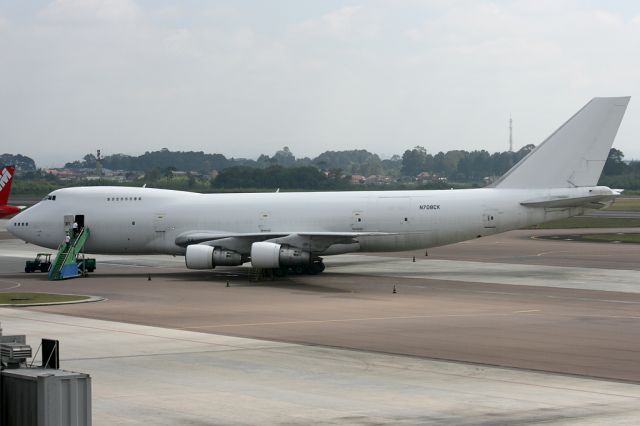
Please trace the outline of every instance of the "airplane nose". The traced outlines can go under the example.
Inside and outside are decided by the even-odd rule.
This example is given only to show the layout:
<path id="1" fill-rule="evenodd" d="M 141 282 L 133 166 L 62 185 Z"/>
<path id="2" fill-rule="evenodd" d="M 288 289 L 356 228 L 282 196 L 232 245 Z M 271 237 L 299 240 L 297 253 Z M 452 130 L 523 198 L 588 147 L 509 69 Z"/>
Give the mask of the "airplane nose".
<path id="1" fill-rule="evenodd" d="M 23 213 L 19 213 L 12 218 L 8 220 L 7 231 L 9 232 L 14 236 L 19 238 L 20 236 L 20 228 L 17 223 L 21 223 L 21 217 L 25 217 Z"/>

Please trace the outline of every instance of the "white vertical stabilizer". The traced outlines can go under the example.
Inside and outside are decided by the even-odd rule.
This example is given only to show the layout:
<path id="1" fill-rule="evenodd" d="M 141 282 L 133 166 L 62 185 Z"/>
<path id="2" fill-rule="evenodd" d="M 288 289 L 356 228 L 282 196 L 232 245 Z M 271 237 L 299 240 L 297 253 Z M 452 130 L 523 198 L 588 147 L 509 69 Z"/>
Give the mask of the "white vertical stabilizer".
<path id="1" fill-rule="evenodd" d="M 596 186 L 629 101 L 631 97 L 608 97 L 606 98 L 594 98 L 535 149 L 492 185 L 497 188 L 556 188 Z"/>

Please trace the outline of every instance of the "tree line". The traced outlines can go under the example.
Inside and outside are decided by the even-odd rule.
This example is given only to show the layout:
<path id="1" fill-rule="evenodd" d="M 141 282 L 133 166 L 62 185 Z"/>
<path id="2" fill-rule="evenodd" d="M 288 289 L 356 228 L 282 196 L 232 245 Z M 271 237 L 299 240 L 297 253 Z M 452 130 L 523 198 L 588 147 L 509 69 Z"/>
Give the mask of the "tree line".
<path id="1" fill-rule="evenodd" d="M 285 147 L 271 156 L 263 154 L 256 159 L 228 158 L 222 154 L 207 154 L 203 152 L 175 152 L 164 149 L 145 153 L 139 156 L 119 154 L 107 156 L 101 161 L 103 168 L 132 171 L 128 184 L 201 191 L 221 191 L 239 189 L 274 190 L 278 188 L 285 190 L 345 190 L 357 187 L 367 189 L 368 184 L 353 184 L 351 177 L 355 175 L 369 176 L 374 175 L 391 177 L 385 182 L 384 189 L 456 187 L 457 183 L 467 187 L 483 186 L 489 181 L 503 174 L 535 148 L 528 145 L 515 152 L 496 152 L 491 154 L 485 150 L 466 151 L 456 150 L 431 154 L 423 146 L 417 146 L 383 161 L 378 155 L 365 150 L 327 151 L 314 158 L 296 158 L 289 148 Z M 28 156 L 4 154 L 0 158 L 1 164 L 16 164 L 19 175 L 31 181 L 21 183 L 17 180 L 15 190 L 20 192 L 30 187 L 43 189 L 66 185 L 89 184 L 110 184 L 108 180 L 70 182 L 64 183 L 54 176 L 37 169 L 34 161 Z M 605 165 L 600 184 L 617 188 L 640 190 L 640 161 L 624 162 L 624 153 L 612 147 Z M 97 159 L 90 153 L 82 159 L 68 163 L 64 167 L 72 169 L 95 169 Z M 416 176 L 424 172 L 445 179 L 421 180 L 416 183 Z M 176 170 L 188 171 L 184 176 L 173 177 Z M 209 177 L 212 170 L 218 170 L 218 175 L 214 180 Z M 372 186 L 380 189 L 380 184 L 376 181 Z"/>
<path id="2" fill-rule="evenodd" d="M 423 172 L 461 181 L 478 180 L 487 177 L 501 175 L 529 152 L 534 146 L 529 144 L 516 152 L 498 152 L 491 154 L 484 150 L 473 151 L 455 150 L 430 154 L 422 145 L 405 151 L 402 156 L 395 155 L 388 159 L 381 159 L 377 154 L 364 150 L 326 151 L 314 158 L 305 157 L 297 158 L 287 146 L 270 156 L 262 153 L 257 159 L 229 158 L 220 153 L 208 154 L 201 151 L 172 151 L 165 149 L 148 152 L 138 156 L 115 154 L 104 157 L 101 161 L 102 166 L 107 169 L 137 171 L 146 173 L 156 170 L 155 174 L 161 174 L 168 169 L 197 172 L 208 175 L 212 170 L 223 172 L 228 168 L 242 167 L 245 172 L 250 168 L 270 170 L 274 173 L 284 173 L 273 167 L 291 168 L 298 167 L 302 168 L 311 167 L 333 175 L 360 175 L 364 176 L 379 175 L 396 178 L 407 177 L 414 177 Z M 64 168 L 77 169 L 92 169 L 96 167 L 97 158 L 92 154 L 86 154 L 83 159 L 67 163 Z"/>

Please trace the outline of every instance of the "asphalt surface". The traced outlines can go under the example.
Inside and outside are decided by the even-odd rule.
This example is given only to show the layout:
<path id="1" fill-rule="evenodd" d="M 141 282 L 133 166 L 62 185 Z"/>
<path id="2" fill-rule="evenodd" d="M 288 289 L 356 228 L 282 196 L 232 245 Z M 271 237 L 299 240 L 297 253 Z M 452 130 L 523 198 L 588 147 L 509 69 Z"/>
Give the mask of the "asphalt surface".
<path id="1" fill-rule="evenodd" d="M 394 256 L 401 257 L 414 256 L 418 259 L 462 260 L 480 262 L 490 262 L 547 266 L 562 266 L 630 270 L 640 270 L 640 244 L 632 244 L 624 245 L 602 242 L 579 243 L 575 241 L 550 241 L 536 238 L 540 236 L 559 236 L 568 234 L 638 232 L 638 228 L 594 228 L 565 230 L 560 229 L 540 230 L 520 230 L 427 250 L 429 256 L 425 257 L 425 250 L 397 253 L 384 253 L 383 256 Z"/>
<path id="2" fill-rule="evenodd" d="M 92 381 L 93 425 L 283 425 L 505 425 L 637 425 L 640 418 L 640 387 L 635 384 L 468 364 L 311 345 L 302 345 L 67 316 L 28 310 L 0 308 L 4 331 L 26 335 L 29 343 L 37 342 L 42 336 L 54 337 L 60 341 L 60 361 L 64 369 L 91 374 Z"/>
<path id="3" fill-rule="evenodd" d="M 31 308 L 36 311 L 210 333 L 456 361 L 636 382 L 640 381 L 640 277 L 638 262 L 640 246 L 530 239 L 533 236 L 555 231 L 519 231 L 431 250 L 427 258 L 422 251 L 379 256 L 341 256 L 329 260 L 326 272 L 319 276 L 292 276 L 276 282 L 249 282 L 246 268 L 229 268 L 208 272 L 185 270 L 181 259 L 165 256 L 134 258 L 104 257 L 91 278 L 49 283 L 44 275 L 21 274 L 25 253 L 39 251 L 33 246 L 18 245 L 14 240 L 0 241 L 0 286 L 6 290 L 19 285 L 20 291 L 41 291 L 88 294 L 104 297 L 109 300 L 92 304 Z M 449 267 L 451 277 L 439 269 L 439 278 L 432 278 L 433 263 Z M 490 273 L 474 274 L 473 265 L 495 268 Z M 537 265 L 524 272 L 520 265 Z M 608 291 L 612 288 L 627 288 L 629 291 Z"/>

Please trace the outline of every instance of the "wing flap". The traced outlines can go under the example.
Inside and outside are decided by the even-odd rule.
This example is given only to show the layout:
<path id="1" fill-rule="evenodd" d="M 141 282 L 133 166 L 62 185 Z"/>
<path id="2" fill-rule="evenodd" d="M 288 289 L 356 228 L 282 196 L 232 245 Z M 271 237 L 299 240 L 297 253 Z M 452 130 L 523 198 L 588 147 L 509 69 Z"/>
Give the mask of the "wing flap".
<path id="1" fill-rule="evenodd" d="M 333 232 L 329 231 L 313 232 L 269 232 L 247 233 L 235 233 L 220 231 L 190 231 L 178 235 L 175 241 L 176 245 L 183 247 L 194 244 L 208 243 L 212 245 L 218 245 L 212 243 L 223 243 L 219 245 L 244 245 L 259 241 L 271 241 L 283 244 L 289 244 L 301 248 L 305 248 L 307 243 L 314 241 L 320 243 L 315 246 L 326 246 L 335 244 L 356 242 L 358 237 L 366 236 L 387 235 L 396 235 L 395 233 L 375 232 Z"/>

